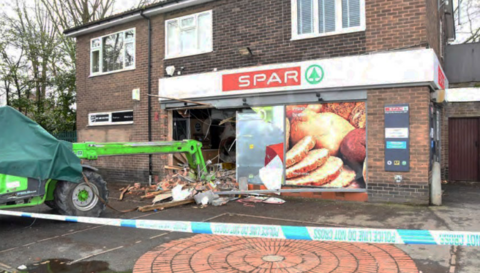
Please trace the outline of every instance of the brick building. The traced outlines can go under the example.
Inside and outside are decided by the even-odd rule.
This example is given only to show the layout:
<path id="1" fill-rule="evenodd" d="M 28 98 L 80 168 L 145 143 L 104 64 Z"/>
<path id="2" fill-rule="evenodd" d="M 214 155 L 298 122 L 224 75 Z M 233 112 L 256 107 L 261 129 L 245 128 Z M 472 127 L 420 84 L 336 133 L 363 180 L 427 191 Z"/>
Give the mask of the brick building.
<path id="1" fill-rule="evenodd" d="M 476 182 L 480 181 L 480 174 L 479 170 L 480 158 L 480 97 L 480 43 L 449 45 L 446 48 L 445 69 L 446 74 L 450 80 L 450 88 L 446 90 L 445 101 L 442 105 L 441 113 L 442 117 L 442 147 L 441 151 L 442 173 L 442 179 L 452 181 L 463 181 Z"/>
<path id="2" fill-rule="evenodd" d="M 288 158 L 297 151 L 293 147 L 309 136 L 315 140 L 306 152 L 313 157 L 313 150 L 328 149 L 327 163 L 310 165 L 299 174 L 286 170 L 286 179 L 282 178 L 282 189 L 301 189 L 307 192 L 284 194 L 289 195 L 348 200 L 401 202 L 428 204 L 431 167 L 437 151 L 430 146 L 440 138 L 432 135 L 436 117 L 435 91 L 445 89 L 448 83 L 442 68 L 445 43 L 454 36 L 451 1 L 433 0 L 414 1 L 356 0 L 166 0 L 137 10 L 133 10 L 68 30 L 66 34 L 77 39 L 77 125 L 79 141 L 149 141 L 193 138 L 203 142 L 205 159 L 236 167 L 238 179 L 247 179 L 253 189 L 263 188 L 262 170 L 267 170 L 275 163 L 266 159 L 275 144 L 281 144 L 282 152 L 273 153 L 289 168 Z M 110 157 L 95 162 L 107 179 L 118 181 L 148 181 L 149 175 L 163 176 L 163 165 L 175 165 L 179 159 L 174 156 L 154 155 L 150 165 L 148 156 Z M 186 99 L 204 104 L 186 103 L 177 99 Z"/>

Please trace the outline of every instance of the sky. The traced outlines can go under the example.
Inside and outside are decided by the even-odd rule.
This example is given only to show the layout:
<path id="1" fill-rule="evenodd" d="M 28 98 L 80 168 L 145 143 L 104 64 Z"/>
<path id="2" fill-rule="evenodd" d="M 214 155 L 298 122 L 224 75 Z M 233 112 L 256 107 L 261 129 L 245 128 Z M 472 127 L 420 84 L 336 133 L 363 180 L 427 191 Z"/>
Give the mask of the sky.
<path id="1" fill-rule="evenodd" d="M 471 26 L 468 20 L 465 19 L 466 10 L 462 10 L 461 14 L 463 15 L 460 21 L 461 25 L 457 29 L 457 40 L 453 43 L 461 43 L 468 35 L 469 30 Z M 117 0 L 116 3 L 114 13 L 121 12 L 132 8 L 137 6 L 140 0 Z M 0 10 L 8 13 L 8 11 L 12 9 L 11 7 L 15 2 L 11 0 L 0 0 Z M 480 4 L 478 10 L 472 12 L 478 12 L 478 19 L 472 22 L 472 27 L 476 28 L 480 27 Z M 5 105 L 5 97 L 0 94 L 0 106 Z M 23 0 L 27 3 L 34 3 L 34 0 Z M 455 6 L 459 0 L 452 0 Z M 480 0 L 473 0 L 476 1 L 480 1 Z M 458 18 L 455 19 L 458 20 Z"/>

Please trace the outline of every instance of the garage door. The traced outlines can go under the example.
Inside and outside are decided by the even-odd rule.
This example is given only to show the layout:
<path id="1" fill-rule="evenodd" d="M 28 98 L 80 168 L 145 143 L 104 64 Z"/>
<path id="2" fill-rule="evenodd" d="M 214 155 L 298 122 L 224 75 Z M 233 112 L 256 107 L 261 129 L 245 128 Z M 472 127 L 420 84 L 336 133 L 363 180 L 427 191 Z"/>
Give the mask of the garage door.
<path id="1" fill-rule="evenodd" d="M 456 181 L 480 181 L 479 172 L 479 126 L 480 118 L 454 118 L 449 120 L 449 180 Z"/>

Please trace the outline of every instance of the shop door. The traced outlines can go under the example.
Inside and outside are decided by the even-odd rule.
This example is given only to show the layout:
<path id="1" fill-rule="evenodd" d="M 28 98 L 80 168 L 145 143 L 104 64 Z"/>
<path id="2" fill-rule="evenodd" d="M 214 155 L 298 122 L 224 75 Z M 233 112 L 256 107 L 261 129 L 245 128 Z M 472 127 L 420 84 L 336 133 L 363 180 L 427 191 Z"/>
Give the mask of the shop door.
<path id="1" fill-rule="evenodd" d="M 479 126 L 480 118 L 455 118 L 453 119 L 449 119 L 449 180 L 456 181 L 480 181 L 479 172 Z"/>

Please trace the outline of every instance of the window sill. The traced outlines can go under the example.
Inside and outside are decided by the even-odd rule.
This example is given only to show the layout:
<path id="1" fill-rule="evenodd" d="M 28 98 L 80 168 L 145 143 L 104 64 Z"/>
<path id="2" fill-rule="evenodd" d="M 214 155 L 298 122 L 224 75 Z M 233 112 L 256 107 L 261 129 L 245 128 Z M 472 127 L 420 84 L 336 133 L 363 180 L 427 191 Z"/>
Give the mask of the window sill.
<path id="1" fill-rule="evenodd" d="M 101 76 L 113 74 L 118 73 L 129 71 L 132 71 L 136 69 L 136 67 L 132 67 L 134 68 L 130 68 L 114 71 L 102 73 L 91 74 L 90 73 L 89 78 Z"/>
<path id="2" fill-rule="evenodd" d="M 189 54 L 180 55 L 165 57 L 165 60 L 168 60 L 181 58 L 193 56 L 199 55 L 208 54 L 213 52 L 213 50 L 211 50 L 209 51 L 201 52 Z"/>
<path id="3" fill-rule="evenodd" d="M 87 127 L 91 127 L 108 126 L 125 125 L 130 125 L 135 123 L 133 122 L 120 122 L 116 123 L 111 123 L 95 124 L 91 124 L 87 125 Z"/>
<path id="4" fill-rule="evenodd" d="M 345 34 L 358 32 L 362 32 L 366 31 L 366 28 L 364 27 L 355 27 L 357 28 L 352 28 L 338 32 L 332 32 L 321 34 L 312 34 L 302 35 L 292 36 L 291 41 L 301 40 L 308 39 L 324 37 L 331 36 L 340 35 Z"/>

